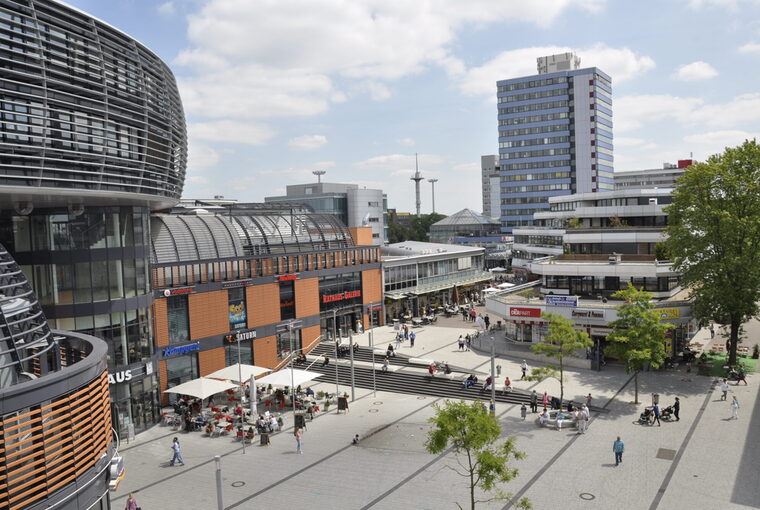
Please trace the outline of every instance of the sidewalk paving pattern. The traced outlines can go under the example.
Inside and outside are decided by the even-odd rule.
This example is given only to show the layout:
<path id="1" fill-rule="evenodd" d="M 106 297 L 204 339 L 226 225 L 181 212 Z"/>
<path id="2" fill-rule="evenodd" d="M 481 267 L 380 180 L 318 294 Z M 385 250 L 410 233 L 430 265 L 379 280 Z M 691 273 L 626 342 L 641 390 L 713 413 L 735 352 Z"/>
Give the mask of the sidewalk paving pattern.
<path id="1" fill-rule="evenodd" d="M 640 374 L 640 405 L 633 405 L 633 383 L 621 368 L 608 367 L 602 372 L 566 369 L 566 399 L 582 400 L 590 391 L 594 406 L 606 411 L 594 413 L 586 435 L 537 427 L 530 412 L 525 422 L 519 416 L 519 403 L 497 401 L 497 415 L 506 435 L 517 437 L 517 447 L 529 456 L 515 465 L 521 474 L 503 489 L 530 499 L 534 509 L 719 509 L 760 508 L 760 409 L 757 376 L 750 374 L 748 386 L 730 386 L 742 405 L 738 420 L 730 420 L 730 409 L 711 379 L 678 369 Z M 120 449 L 125 459 L 126 478 L 111 496 L 112 507 L 122 509 L 128 493 L 133 491 L 143 510 L 185 507 L 213 510 L 217 508 L 214 455 L 221 455 L 224 509 L 292 508 L 337 509 L 413 509 L 456 508 L 455 501 L 465 506 L 469 496 L 465 480 L 446 467 L 455 463 L 453 454 L 430 455 L 423 447 L 434 405 L 446 399 L 432 389 L 420 395 L 382 391 L 358 386 L 349 413 L 336 414 L 335 406 L 308 423 L 303 439 L 304 455 L 297 455 L 290 413 L 284 413 L 285 431 L 272 436 L 271 447 L 247 446 L 243 455 L 240 443 L 229 437 L 210 438 L 199 432 L 188 434 L 157 425 Z M 474 331 L 474 323 L 441 318 L 436 326 L 415 327 L 417 338 L 414 349 L 405 342 L 400 349 L 402 355 L 436 359 L 467 370 L 486 372 L 491 368 L 487 353 L 457 351 L 457 336 Z M 651 400 L 650 393 L 660 393 L 660 403 L 669 406 L 677 395 L 681 401 L 681 420 L 652 427 L 635 424 L 641 411 Z M 556 380 L 537 382 L 519 381 L 521 359 L 501 357 L 502 379 L 508 375 L 521 395 L 533 389 L 555 395 L 560 391 Z M 179 436 L 186 466 L 169 468 L 171 437 Z M 312 388 L 329 392 L 336 391 L 333 364 Z M 391 326 L 374 329 L 375 346 L 386 346 L 395 336 Z M 626 445 L 623 464 L 615 468 L 612 442 L 620 434 Z M 383 377 L 423 376 L 421 370 L 402 367 L 395 373 L 376 374 L 378 382 Z M 350 392 L 346 365 L 340 369 L 340 392 Z M 478 509 L 511 509 L 508 501 L 479 504 Z M 367 354 L 368 333 L 353 336 Z M 456 384 L 443 378 L 425 382 L 430 385 Z M 477 390 L 470 390 L 473 399 L 489 398 Z M 355 433 L 361 437 L 358 446 L 350 443 Z M 371 378 L 371 370 L 362 365 L 361 370 Z"/>

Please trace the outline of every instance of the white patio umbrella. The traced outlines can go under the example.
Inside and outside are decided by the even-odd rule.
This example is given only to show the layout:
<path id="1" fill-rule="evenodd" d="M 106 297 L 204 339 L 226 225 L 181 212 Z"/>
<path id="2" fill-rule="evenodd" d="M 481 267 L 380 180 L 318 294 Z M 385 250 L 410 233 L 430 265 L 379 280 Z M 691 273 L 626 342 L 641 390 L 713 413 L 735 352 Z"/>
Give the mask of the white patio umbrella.
<path id="1" fill-rule="evenodd" d="M 295 369 L 292 370 L 292 381 L 291 378 L 291 370 L 284 369 L 256 380 L 257 384 L 277 386 L 281 386 L 281 387 L 294 385 L 296 387 L 312 380 L 322 375 L 323 374 L 303 370 Z"/>
<path id="2" fill-rule="evenodd" d="M 515 286 L 515 284 L 506 282 L 505 282 L 498 285 L 496 286 L 500 289 L 504 289 Z"/>
<path id="3" fill-rule="evenodd" d="M 176 386 L 163 391 L 166 393 L 174 393 L 193 396 L 197 398 L 204 399 L 227 390 L 236 388 L 237 385 L 226 381 L 222 381 L 215 379 L 210 379 L 205 377 L 201 377 Z"/>
<path id="4" fill-rule="evenodd" d="M 482 292 L 485 294 L 497 292 L 499 292 L 499 289 L 497 288 L 490 287 L 485 289 Z"/>
<path id="5" fill-rule="evenodd" d="M 488 270 L 491 272 L 506 272 L 507 270 L 507 269 L 503 267 L 498 266 L 490 269 Z"/>
<path id="6" fill-rule="evenodd" d="M 260 375 L 271 371 L 271 369 L 245 364 L 236 363 L 207 375 L 205 377 L 217 379 L 231 380 L 239 383 L 244 381 L 248 381 L 251 377 L 256 377 Z"/>

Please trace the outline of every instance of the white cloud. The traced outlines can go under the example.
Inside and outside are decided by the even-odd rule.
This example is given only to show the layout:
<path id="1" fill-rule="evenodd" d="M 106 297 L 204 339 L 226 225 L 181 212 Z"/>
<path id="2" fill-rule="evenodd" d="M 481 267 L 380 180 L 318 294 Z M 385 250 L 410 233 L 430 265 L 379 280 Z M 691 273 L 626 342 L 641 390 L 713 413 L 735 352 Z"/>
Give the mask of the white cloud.
<path id="1" fill-rule="evenodd" d="M 249 123 L 229 120 L 222 120 L 218 121 L 190 123 L 188 126 L 189 137 L 192 138 L 218 142 L 227 142 L 240 143 L 252 145 L 261 145 L 266 143 L 276 134 L 269 126 L 262 124 Z"/>
<path id="2" fill-rule="evenodd" d="M 718 104 L 706 104 L 699 107 L 686 119 L 688 124 L 708 126 L 715 128 L 733 128 L 743 124 L 757 121 L 760 110 L 760 93 L 753 93 L 749 94 L 743 94 L 735 97 L 726 103 Z"/>
<path id="3" fill-rule="evenodd" d="M 733 147 L 739 145 L 748 139 L 760 139 L 760 133 L 752 133 L 741 130 L 719 130 L 714 131 L 689 135 L 684 137 L 684 141 L 691 150 L 700 154 L 705 158 L 711 155 L 723 152 L 726 147 Z"/>
<path id="4" fill-rule="evenodd" d="M 404 137 L 406 138 L 398 139 L 397 141 L 400 145 L 407 146 L 412 146 L 416 143 L 414 139 L 410 137 Z"/>
<path id="5" fill-rule="evenodd" d="M 215 166 L 219 162 L 220 154 L 213 148 L 201 143 L 197 143 L 196 139 L 190 137 L 188 145 L 188 175 L 193 174 L 197 174 Z"/>
<path id="6" fill-rule="evenodd" d="M 168 16 L 174 14 L 176 10 L 175 5 L 173 1 L 168 1 L 161 4 L 156 8 L 159 14 Z"/>
<path id="7" fill-rule="evenodd" d="M 708 7 L 722 9 L 735 10 L 741 3 L 753 3 L 757 4 L 759 0 L 689 0 L 689 6 L 693 9 L 699 9 L 703 7 Z"/>
<path id="8" fill-rule="evenodd" d="M 640 75 L 654 68 L 656 64 L 651 57 L 639 55 L 628 48 L 614 48 L 598 43 L 584 49 L 576 49 L 558 46 L 531 47 L 505 51 L 481 66 L 472 68 L 464 72 L 459 78 L 460 90 L 469 95 L 492 95 L 495 101 L 496 81 L 504 79 L 536 74 L 536 57 L 572 51 L 576 51 L 581 60 L 581 67 L 597 67 L 614 79 L 613 85 Z"/>
<path id="9" fill-rule="evenodd" d="M 718 72 L 708 63 L 701 61 L 697 61 L 690 64 L 681 65 L 673 74 L 671 78 L 683 81 L 698 81 L 712 78 L 718 75 Z"/>
<path id="10" fill-rule="evenodd" d="M 393 154 L 389 155 L 376 156 L 356 163 L 359 168 L 368 169 L 378 169 L 392 172 L 398 174 L 413 174 L 415 171 L 415 155 L 403 154 Z M 417 156 L 421 173 L 427 168 L 441 164 L 445 160 L 441 156 L 426 154 L 420 154 Z"/>
<path id="11" fill-rule="evenodd" d="M 649 122 L 658 121 L 665 119 L 674 119 L 681 122 L 688 122 L 690 116 L 704 101 L 699 98 L 684 98 L 667 95 L 636 95 L 622 97 L 615 100 L 614 113 L 615 133 L 637 129 Z"/>
<path id="12" fill-rule="evenodd" d="M 332 103 L 347 100 L 345 93 L 332 85 L 339 80 L 350 88 L 356 83 L 375 100 L 384 100 L 392 94 L 388 83 L 422 71 L 431 66 L 440 66 L 452 74 L 461 73 L 465 65 L 451 53 L 451 47 L 462 30 L 510 21 L 531 23 L 541 27 L 548 27 L 565 11 L 576 8 L 594 13 L 602 9 L 607 0 L 512 0 L 507 10 L 499 0 L 440 0 L 436 2 L 412 2 L 405 0 L 313 0 L 307 3 L 296 0 L 209 0 L 200 10 L 188 17 L 188 38 L 191 44 L 175 59 L 175 64 L 186 67 L 187 73 L 178 73 L 183 102 L 188 113 L 199 116 L 252 118 L 257 117 L 315 115 L 325 112 Z"/>
<path id="13" fill-rule="evenodd" d="M 748 43 L 740 47 L 738 51 L 743 54 L 755 54 L 760 55 L 760 43 L 756 43 L 752 42 L 753 43 Z"/>
<path id="14" fill-rule="evenodd" d="M 293 138 L 288 141 L 288 146 L 295 149 L 304 150 L 313 150 L 321 147 L 327 143 L 327 138 L 322 135 L 305 135 Z"/>

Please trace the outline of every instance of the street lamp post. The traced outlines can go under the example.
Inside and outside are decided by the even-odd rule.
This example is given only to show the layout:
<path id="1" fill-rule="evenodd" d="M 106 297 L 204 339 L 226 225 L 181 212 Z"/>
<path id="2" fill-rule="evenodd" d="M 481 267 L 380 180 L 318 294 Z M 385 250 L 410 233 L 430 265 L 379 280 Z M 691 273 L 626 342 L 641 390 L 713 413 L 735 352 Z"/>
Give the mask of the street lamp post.
<path id="1" fill-rule="evenodd" d="M 293 364 L 294 360 L 293 337 L 293 331 L 294 323 L 292 322 L 288 324 L 289 335 L 290 351 L 290 359 L 291 381 L 291 399 L 293 415 L 293 424 L 295 428 L 295 423 L 296 407 L 295 400 L 296 392 L 294 384 L 294 368 Z"/>
<path id="2" fill-rule="evenodd" d="M 339 380 L 338 357 L 337 324 L 336 314 L 338 309 L 333 309 L 333 331 L 334 335 L 333 339 L 335 348 L 335 373 L 336 395 L 336 399 L 339 393 Z"/>
<path id="3" fill-rule="evenodd" d="M 355 384 L 354 361 L 353 343 L 352 334 L 352 326 L 353 325 L 349 324 L 348 332 L 349 336 L 349 343 L 350 365 L 351 393 L 351 402 L 355 402 Z"/>
<path id="4" fill-rule="evenodd" d="M 373 388 L 373 397 L 376 397 L 376 383 L 375 360 L 374 344 L 373 325 L 373 318 L 374 310 L 371 310 L 368 315 L 369 315 L 370 328 L 369 333 L 370 346 L 372 359 L 372 366 Z"/>
<path id="5" fill-rule="evenodd" d="M 238 376 L 241 405 L 241 409 L 242 408 L 244 397 L 244 389 L 242 377 L 241 356 L 240 339 L 236 337 L 237 348 L 237 357 L 239 377 Z M 242 427 L 243 425 L 243 420 L 245 416 L 244 408 L 241 417 L 241 422 L 239 426 Z M 242 441 L 242 451 L 245 455 L 245 437 Z"/>

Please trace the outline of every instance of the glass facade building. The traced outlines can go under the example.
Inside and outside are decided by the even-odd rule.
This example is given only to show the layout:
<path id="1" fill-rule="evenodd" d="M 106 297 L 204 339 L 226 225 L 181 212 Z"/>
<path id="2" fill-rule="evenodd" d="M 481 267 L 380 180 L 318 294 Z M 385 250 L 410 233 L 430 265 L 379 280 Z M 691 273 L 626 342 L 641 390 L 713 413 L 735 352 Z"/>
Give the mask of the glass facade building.
<path id="1" fill-rule="evenodd" d="M 0 238 L 27 275 L 53 328 L 90 334 L 106 341 L 115 430 L 123 434 L 140 431 L 158 420 L 158 383 L 153 364 L 155 360 L 149 272 L 150 252 L 149 212 L 174 205 L 180 198 L 185 175 L 187 146 L 184 114 L 175 80 L 167 65 L 143 45 L 113 27 L 64 4 L 48 0 L 5 1 L 0 8 L 0 58 L 3 67 L 0 94 Z"/>

